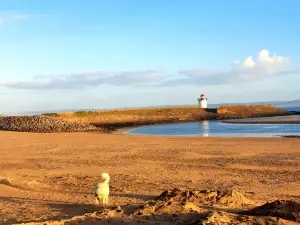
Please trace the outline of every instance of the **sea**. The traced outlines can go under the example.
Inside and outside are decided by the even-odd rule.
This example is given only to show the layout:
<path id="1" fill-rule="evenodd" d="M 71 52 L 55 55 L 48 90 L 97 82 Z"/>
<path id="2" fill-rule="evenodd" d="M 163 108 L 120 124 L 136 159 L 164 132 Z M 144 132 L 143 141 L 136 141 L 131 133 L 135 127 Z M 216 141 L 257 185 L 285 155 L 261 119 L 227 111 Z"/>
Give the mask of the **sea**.
<path id="1" fill-rule="evenodd" d="M 211 120 L 206 121 L 187 122 L 168 124 L 150 125 L 144 126 L 140 126 L 130 130 L 123 132 L 127 134 L 139 135 L 162 136 L 202 136 L 209 137 L 207 136 L 236 137 L 277 137 L 295 135 L 300 136 L 300 124 L 236 124 L 224 123 L 221 121 Z M 300 106 L 296 106 L 292 107 L 280 107 L 290 111 L 300 111 Z M 300 117 L 300 115 L 295 115 L 291 117 Z"/>
<path id="2" fill-rule="evenodd" d="M 300 106 L 292 106 L 288 107 L 279 107 L 277 108 L 282 108 L 289 111 L 299 111 L 300 113 Z"/>

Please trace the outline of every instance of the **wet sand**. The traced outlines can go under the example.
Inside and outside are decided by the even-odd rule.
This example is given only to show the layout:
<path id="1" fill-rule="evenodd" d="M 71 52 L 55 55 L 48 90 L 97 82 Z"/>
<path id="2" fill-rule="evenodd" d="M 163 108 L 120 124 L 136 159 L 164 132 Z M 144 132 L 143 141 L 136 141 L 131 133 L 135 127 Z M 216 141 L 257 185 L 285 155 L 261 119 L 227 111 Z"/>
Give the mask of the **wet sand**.
<path id="1" fill-rule="evenodd" d="M 93 192 L 94 184 L 100 181 L 100 172 L 108 172 L 111 176 L 111 205 L 127 205 L 128 212 L 136 209 L 138 205 L 161 194 L 164 190 L 175 187 L 196 188 L 200 189 L 209 188 L 227 188 L 232 187 L 257 204 L 261 204 L 279 199 L 285 199 L 300 200 L 300 139 L 270 138 L 233 138 L 191 137 L 161 137 L 133 136 L 118 134 L 79 133 L 65 133 L 43 134 L 7 132 L 0 132 L 0 224 L 10 224 L 23 222 L 57 220 L 66 219 L 94 212 L 98 209 L 94 206 Z"/>

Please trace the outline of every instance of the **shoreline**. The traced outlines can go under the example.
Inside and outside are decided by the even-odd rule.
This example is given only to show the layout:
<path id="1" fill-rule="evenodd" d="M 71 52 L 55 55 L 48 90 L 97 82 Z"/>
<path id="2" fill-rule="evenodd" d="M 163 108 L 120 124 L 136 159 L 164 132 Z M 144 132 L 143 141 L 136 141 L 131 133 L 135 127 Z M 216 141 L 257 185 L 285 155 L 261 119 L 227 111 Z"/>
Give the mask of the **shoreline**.
<path id="1" fill-rule="evenodd" d="M 224 123 L 229 123 L 246 124 L 300 124 L 300 116 L 298 117 L 292 117 L 288 118 L 288 116 L 284 118 L 283 117 L 279 118 L 259 118 L 243 119 L 225 120 L 221 121 Z"/>
<path id="2" fill-rule="evenodd" d="M 237 116 L 233 114 L 228 116 L 227 108 L 234 108 L 233 112 L 237 106 L 226 106 L 224 111 L 221 106 L 220 114 L 218 114 L 218 109 L 207 109 L 208 112 L 217 111 L 215 116 L 208 115 L 210 116 L 194 119 L 196 118 L 184 119 L 175 118 L 171 119 L 158 121 L 157 120 L 153 121 L 134 121 L 118 123 L 90 123 L 99 128 L 103 128 L 108 133 L 119 133 L 139 127 L 144 126 L 167 124 L 186 123 L 190 122 L 213 121 L 230 121 L 241 120 L 245 119 L 244 115 Z M 249 118 L 257 118 L 255 119 L 264 118 L 273 118 L 279 116 L 291 116 L 300 115 L 300 112 L 296 111 L 288 111 L 282 112 L 278 113 L 270 113 L 253 115 Z M 265 107 L 268 108 L 268 106 Z M 241 106 L 244 107 L 246 106 Z M 252 107 L 254 106 L 249 106 Z"/>
<path id="3" fill-rule="evenodd" d="M 134 124 L 131 122 L 127 124 L 126 123 L 122 124 L 111 124 L 103 126 L 99 125 L 95 126 L 98 127 L 106 129 L 108 133 L 117 133 L 133 129 L 139 127 L 146 126 L 170 124 L 176 124 L 193 122 L 212 121 L 220 121 L 223 123 L 238 123 L 236 124 L 250 123 L 265 124 L 263 123 L 286 124 L 300 124 L 300 117 L 296 119 L 282 118 L 273 118 L 277 116 L 271 116 L 267 117 L 257 117 L 242 119 L 237 118 L 235 119 L 228 119 L 214 118 L 198 120 L 186 120 L 182 121 L 178 120 L 174 121 L 169 121 L 163 122 L 165 121 L 157 122 L 138 122 Z M 285 117 L 294 116 L 299 114 L 292 114 L 290 115 L 285 115 Z M 268 120 L 271 119 L 271 121 Z"/>
<path id="4" fill-rule="evenodd" d="M 244 119 L 239 119 L 221 120 L 217 119 L 209 120 L 207 121 L 215 121 L 217 120 L 223 122 L 221 123 L 238 124 L 292 124 L 300 124 L 300 116 L 298 117 L 291 117 L 288 116 L 284 117 L 277 118 L 269 117 L 258 118 Z M 138 127 L 151 126 L 160 125 L 158 124 L 144 124 L 146 125 L 133 126 L 120 128 L 112 131 L 111 133 L 114 134 L 135 135 L 141 135 L 139 134 L 134 134 L 126 133 L 126 131 L 137 128 Z M 292 138 L 299 138 L 300 136 L 300 135 L 277 135 L 273 137 Z M 178 124 L 182 123 L 195 122 L 203 122 L 201 121 L 184 121 L 182 122 L 178 122 Z M 198 134 L 200 135 L 191 135 L 189 136 L 194 136 L 201 137 L 202 135 Z M 148 136 L 159 136 L 157 135 L 145 135 Z M 186 135 L 175 135 L 182 137 Z M 171 135 L 160 135 L 163 136 L 173 136 Z M 175 124 L 173 123 L 163 123 L 166 124 Z M 235 136 L 233 137 L 240 138 L 240 136 L 239 136 Z M 212 137 L 220 137 L 218 136 L 209 136 Z M 223 136 L 226 137 L 231 137 L 229 136 Z M 259 137 L 254 137 L 257 138 L 261 138 Z"/>

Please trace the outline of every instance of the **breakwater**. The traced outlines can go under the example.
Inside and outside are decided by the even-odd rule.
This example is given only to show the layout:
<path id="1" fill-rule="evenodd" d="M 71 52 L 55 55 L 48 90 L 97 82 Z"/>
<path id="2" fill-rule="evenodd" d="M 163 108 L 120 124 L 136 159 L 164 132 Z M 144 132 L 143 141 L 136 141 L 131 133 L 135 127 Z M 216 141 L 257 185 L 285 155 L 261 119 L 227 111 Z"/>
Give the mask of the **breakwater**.
<path id="1" fill-rule="evenodd" d="M 114 131 L 117 129 L 145 125 L 171 123 L 188 122 L 206 120 L 218 120 L 242 118 L 252 118 L 278 116 L 293 115 L 293 113 L 270 105 L 264 106 L 249 106 L 242 105 L 238 106 L 225 106 L 215 109 L 203 109 L 197 106 L 183 107 L 153 108 L 128 109 L 114 110 L 81 111 L 77 112 L 53 113 L 48 113 L 41 116 L 18 116 L 4 117 L 0 118 L 0 130 L 20 131 L 29 132 L 77 132 L 98 130 L 107 132 Z"/>

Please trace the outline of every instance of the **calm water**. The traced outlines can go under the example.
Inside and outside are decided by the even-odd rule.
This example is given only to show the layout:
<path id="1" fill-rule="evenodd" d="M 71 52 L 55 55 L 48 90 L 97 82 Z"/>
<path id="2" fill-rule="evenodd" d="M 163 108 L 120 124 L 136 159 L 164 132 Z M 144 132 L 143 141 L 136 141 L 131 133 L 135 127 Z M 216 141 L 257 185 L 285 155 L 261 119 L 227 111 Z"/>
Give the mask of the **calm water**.
<path id="1" fill-rule="evenodd" d="M 223 136 L 258 137 L 266 137 L 282 135 L 300 135 L 300 124 L 233 124 L 223 123 L 220 121 L 215 121 L 188 122 L 172 124 L 151 125 L 138 127 L 130 130 L 125 133 L 130 134 L 151 135 L 156 136 Z M 299 110 L 300 112 L 300 107 L 289 107 L 288 110 Z"/>
<path id="2" fill-rule="evenodd" d="M 282 108 L 286 110 L 293 111 L 300 111 L 300 106 L 293 106 L 289 107 L 280 107 L 278 108 Z"/>

